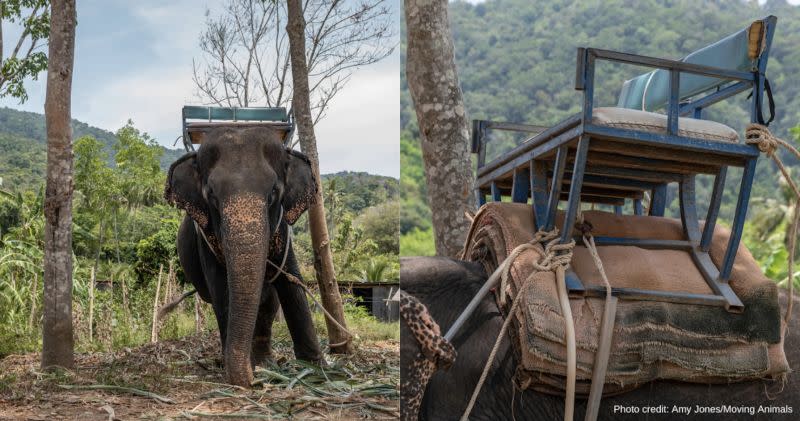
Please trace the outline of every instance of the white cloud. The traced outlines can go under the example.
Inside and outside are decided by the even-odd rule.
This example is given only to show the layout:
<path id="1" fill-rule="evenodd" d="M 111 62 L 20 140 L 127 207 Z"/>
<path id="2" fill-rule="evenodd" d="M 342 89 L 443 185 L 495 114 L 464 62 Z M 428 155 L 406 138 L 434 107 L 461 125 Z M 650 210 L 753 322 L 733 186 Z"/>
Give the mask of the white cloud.
<path id="1" fill-rule="evenodd" d="M 399 177 L 399 133 L 400 129 L 399 88 L 400 84 L 399 67 L 399 57 L 395 54 L 385 62 L 362 69 L 354 75 L 350 82 L 331 104 L 329 113 L 318 125 L 316 129 L 321 171 L 325 173 L 345 170 L 358 171 L 366 171 L 390 176 Z"/>
<path id="2" fill-rule="evenodd" d="M 129 118 L 133 120 L 136 126 L 156 137 L 161 144 L 171 147 L 174 140 L 181 132 L 180 113 L 181 107 L 191 99 L 193 87 L 187 66 L 158 67 L 140 69 L 136 73 L 118 77 L 104 85 L 95 87 L 91 95 L 86 96 L 81 104 L 77 104 L 75 117 L 93 125 L 112 130 L 122 127 Z"/>

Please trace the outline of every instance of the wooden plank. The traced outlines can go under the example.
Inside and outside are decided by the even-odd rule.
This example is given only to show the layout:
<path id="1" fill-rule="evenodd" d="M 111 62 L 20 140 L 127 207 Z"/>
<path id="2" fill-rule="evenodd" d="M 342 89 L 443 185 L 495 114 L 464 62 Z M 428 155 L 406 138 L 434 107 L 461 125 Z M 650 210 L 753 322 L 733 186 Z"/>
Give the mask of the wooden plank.
<path id="1" fill-rule="evenodd" d="M 601 165 L 595 165 L 591 163 L 591 152 L 585 171 L 586 175 L 599 175 L 619 177 L 634 180 L 654 182 L 660 184 L 666 182 L 676 182 L 680 181 L 680 175 L 674 173 L 634 169 Z"/>
<path id="2" fill-rule="evenodd" d="M 716 166 L 728 165 L 731 161 L 729 157 L 710 155 L 700 155 L 694 152 L 643 144 L 643 145 L 612 140 L 602 139 L 593 140 L 592 151 L 611 153 L 639 158 L 649 158 L 691 164 L 713 165 Z"/>
<path id="3" fill-rule="evenodd" d="M 618 128 L 592 124 L 583 125 L 584 132 L 593 137 L 614 140 L 614 141 L 631 143 L 640 146 L 654 146 L 707 154 L 711 156 L 728 157 L 731 159 L 725 164 L 742 167 L 746 159 L 758 156 L 759 152 L 756 146 L 747 144 L 697 139 L 680 136 Z"/>
<path id="4" fill-rule="evenodd" d="M 719 166 L 697 164 L 689 164 L 661 159 L 639 158 L 623 155 L 608 153 L 589 151 L 588 162 L 599 165 L 631 169 L 648 170 L 676 174 L 680 175 L 685 174 L 717 174 Z"/>
<path id="5" fill-rule="evenodd" d="M 644 192 L 635 190 L 627 190 L 602 187 L 589 186 L 584 184 L 581 189 L 584 194 L 592 196 L 614 198 L 629 199 L 642 198 Z M 561 200 L 564 200 L 569 191 L 563 191 L 560 196 Z"/>

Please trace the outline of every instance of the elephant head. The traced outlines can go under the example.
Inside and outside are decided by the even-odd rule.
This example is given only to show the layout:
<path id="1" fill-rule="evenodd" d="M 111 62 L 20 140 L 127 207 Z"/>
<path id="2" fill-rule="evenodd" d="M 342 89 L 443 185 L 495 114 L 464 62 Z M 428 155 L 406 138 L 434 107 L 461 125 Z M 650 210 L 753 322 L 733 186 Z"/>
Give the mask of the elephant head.
<path id="1" fill-rule="evenodd" d="M 202 232 L 218 262 L 226 267 L 229 312 L 224 349 L 226 372 L 229 383 L 248 386 L 253 378 L 250 360 L 251 345 L 270 248 L 270 240 L 282 220 L 292 225 L 313 202 L 317 189 L 309 159 L 301 153 L 288 149 L 282 144 L 280 133 L 271 129 L 242 129 L 220 128 L 211 131 L 198 151 L 187 154 L 170 167 L 165 189 L 165 197 L 168 202 L 186 211 Z"/>

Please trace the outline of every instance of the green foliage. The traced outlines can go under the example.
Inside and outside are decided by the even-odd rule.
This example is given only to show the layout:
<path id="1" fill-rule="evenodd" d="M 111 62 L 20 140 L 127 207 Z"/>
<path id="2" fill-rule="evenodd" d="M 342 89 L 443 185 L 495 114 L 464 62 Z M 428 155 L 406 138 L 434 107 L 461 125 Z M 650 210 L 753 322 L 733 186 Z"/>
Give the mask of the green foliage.
<path id="1" fill-rule="evenodd" d="M 36 189 L 44 185 L 46 164 L 46 133 L 45 120 L 42 114 L 15 110 L 3 107 L 0 111 L 0 178 L 2 187 L 19 191 Z M 117 135 L 108 131 L 93 127 L 73 119 L 72 126 L 74 139 L 81 139 L 89 136 L 101 143 L 105 154 L 103 155 L 109 164 L 115 165 L 114 156 L 116 151 L 114 145 L 118 143 Z M 162 151 L 162 155 L 158 161 L 161 168 L 166 169 L 171 163 L 184 154 L 183 150 L 167 149 L 161 146 L 154 146 Z"/>
<path id="2" fill-rule="evenodd" d="M 37 79 L 39 73 L 47 69 L 47 56 L 44 52 L 39 50 L 42 45 L 39 41 L 49 38 L 49 0 L 3 0 L 0 4 L 0 24 L 9 22 L 20 27 L 21 33 L 14 49 L 7 58 L 0 56 L 0 97 L 10 96 L 25 102 L 28 97 L 24 84 L 28 78 Z"/>
<path id="3" fill-rule="evenodd" d="M 118 141 L 114 148 L 116 152 L 114 157 L 119 179 L 119 187 L 129 207 L 148 206 L 160 201 L 166 175 L 161 171 L 159 162 L 164 150 L 146 133 L 141 132 L 133 126 L 133 122 L 129 120 L 127 124 L 116 133 Z"/>
<path id="4" fill-rule="evenodd" d="M 374 241 L 379 253 L 397 255 L 399 252 L 398 223 L 399 219 L 399 202 L 396 200 L 391 200 L 366 209 L 356 220 L 356 225 L 360 227 L 368 237 Z"/>
<path id="5" fill-rule="evenodd" d="M 432 228 L 421 230 L 419 228 L 415 228 L 408 232 L 400 235 L 400 256 L 431 256 L 435 255 L 435 246 Z"/>
<path id="6" fill-rule="evenodd" d="M 136 260 L 133 267 L 140 283 L 145 282 L 146 279 L 151 279 L 157 276 L 160 268 L 166 269 L 169 265 L 169 261 L 177 262 L 177 251 L 176 242 L 177 234 L 180 224 L 180 220 L 176 219 L 171 219 L 163 221 L 160 229 L 155 233 L 139 241 L 136 247 Z"/>

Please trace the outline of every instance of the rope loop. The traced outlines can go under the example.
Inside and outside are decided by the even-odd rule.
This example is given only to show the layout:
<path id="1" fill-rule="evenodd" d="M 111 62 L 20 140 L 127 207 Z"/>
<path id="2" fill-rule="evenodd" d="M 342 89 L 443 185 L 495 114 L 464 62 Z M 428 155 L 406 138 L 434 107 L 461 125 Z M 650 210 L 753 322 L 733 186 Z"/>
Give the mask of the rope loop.
<path id="1" fill-rule="evenodd" d="M 560 243 L 559 230 L 555 227 L 552 231 L 546 231 L 541 229 L 536 232 L 531 240 L 516 247 L 506 258 L 500 265 L 501 271 L 501 278 L 499 300 L 501 305 L 505 306 L 507 297 L 510 295 L 508 279 L 512 265 L 518 259 L 519 255 L 528 250 L 536 250 L 539 255 L 539 259 L 531 264 L 535 272 L 555 271 L 560 267 L 566 269 L 569 265 L 572 259 L 575 241 L 571 240 L 566 243 Z"/>
<path id="2" fill-rule="evenodd" d="M 766 126 L 756 123 L 751 123 L 746 127 L 745 134 L 745 143 L 750 144 L 754 144 L 758 146 L 760 152 L 765 153 L 768 157 L 772 158 L 779 147 L 779 141 L 770 131 Z"/>

